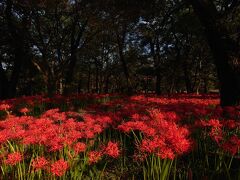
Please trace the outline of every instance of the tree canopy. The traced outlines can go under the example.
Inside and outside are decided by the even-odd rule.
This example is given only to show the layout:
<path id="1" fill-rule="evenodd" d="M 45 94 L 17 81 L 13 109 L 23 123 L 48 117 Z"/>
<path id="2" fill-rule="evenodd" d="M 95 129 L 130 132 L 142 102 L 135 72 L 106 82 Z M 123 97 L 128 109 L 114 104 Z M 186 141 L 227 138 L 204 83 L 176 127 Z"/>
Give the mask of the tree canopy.
<path id="1" fill-rule="evenodd" d="M 85 92 L 106 93 L 113 93 L 118 92 L 130 94 L 136 92 L 153 92 L 159 94 L 166 94 L 179 92 L 194 93 L 220 92 L 221 105 L 226 106 L 240 104 L 240 50 L 239 46 L 240 38 L 240 2 L 236 0 L 205 1 L 197 0 L 159 0 L 149 1 L 143 0 L 139 1 L 131 0 L 42 0 L 27 1 L 17 0 L 2 0 L 0 4 L 0 99 L 10 98 L 22 95 L 32 95 L 42 93 L 46 93 L 50 96 L 57 93 L 65 94 Z"/>

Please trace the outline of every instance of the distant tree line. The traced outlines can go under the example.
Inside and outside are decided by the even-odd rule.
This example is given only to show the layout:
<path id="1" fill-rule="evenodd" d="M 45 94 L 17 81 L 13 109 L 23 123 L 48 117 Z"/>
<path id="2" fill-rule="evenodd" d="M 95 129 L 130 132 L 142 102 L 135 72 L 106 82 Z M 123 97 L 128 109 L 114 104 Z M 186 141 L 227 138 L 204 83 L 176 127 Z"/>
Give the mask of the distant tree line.
<path id="1" fill-rule="evenodd" d="M 181 92 L 192 93 L 207 93 L 214 90 L 220 90 L 221 104 L 225 106 L 239 104 L 240 98 L 240 12 L 240 2 L 236 0 L 203 1 L 199 0 L 155 0 L 151 1 L 143 0 L 95 0 L 1 0 L 0 6 L 0 99 L 12 98 L 21 95 L 32 95 L 42 93 L 46 93 L 51 96 L 57 93 L 66 94 L 85 92 L 104 93 L 118 92 L 131 94 L 137 92 L 150 92 L 161 94 Z"/>

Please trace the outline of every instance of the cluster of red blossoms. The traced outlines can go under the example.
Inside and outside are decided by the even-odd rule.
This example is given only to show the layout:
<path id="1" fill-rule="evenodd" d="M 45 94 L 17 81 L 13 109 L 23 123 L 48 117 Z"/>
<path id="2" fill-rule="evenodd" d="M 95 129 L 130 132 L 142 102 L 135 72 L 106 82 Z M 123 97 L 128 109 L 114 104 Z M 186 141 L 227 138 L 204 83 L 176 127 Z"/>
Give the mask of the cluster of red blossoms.
<path id="1" fill-rule="evenodd" d="M 19 141 L 23 144 L 28 145 L 42 145 L 47 147 L 48 151 L 58 151 L 62 149 L 66 145 L 73 147 L 80 146 L 75 144 L 82 139 L 93 138 L 96 136 L 94 135 L 101 133 L 106 125 L 104 121 L 98 121 L 98 119 L 94 119 L 90 116 L 87 116 L 85 120 L 84 117 L 82 121 L 79 121 L 76 119 L 81 117 L 73 117 L 73 113 L 65 112 L 61 112 L 57 109 L 53 109 L 48 111 L 47 111 L 38 118 L 30 116 L 21 116 L 19 117 L 10 115 L 6 120 L 0 121 L 0 144 L 2 144 L 12 140 Z"/>
<path id="2" fill-rule="evenodd" d="M 112 121 L 110 117 L 88 114 L 81 114 L 74 112 L 60 112 L 59 109 L 51 109 L 42 114 L 40 117 L 26 116 L 27 115 L 20 116 L 8 115 L 6 119 L 0 121 L 0 147 L 8 146 L 8 142 L 13 142 L 21 144 L 27 147 L 34 146 L 43 146 L 49 153 L 54 152 L 58 152 L 64 149 L 66 146 L 74 152 L 74 156 L 86 151 L 87 145 L 91 146 L 91 138 L 92 140 L 105 129 L 109 126 Z M 49 170 L 53 174 L 57 176 L 62 176 L 69 167 L 68 162 L 61 159 L 52 163 L 44 157 L 38 157 L 32 160 L 32 166 L 34 170 L 44 169 Z M 96 163 L 104 155 L 108 155 L 109 157 L 116 158 L 120 155 L 119 143 L 110 141 L 106 146 L 103 146 L 99 152 L 90 151 L 88 154 L 89 164 Z M 15 165 L 24 159 L 24 152 L 5 153 L 5 155 L 1 154 L 0 161 L 3 159 L 6 165 Z M 6 104 L 1 104 L 2 111 L 9 111 L 11 107 Z M 24 108 L 19 111 L 25 114 L 28 112 L 28 109 Z M 88 140 L 90 143 L 86 144 Z"/>
<path id="3" fill-rule="evenodd" d="M 61 159 L 57 161 L 53 162 L 55 163 L 50 164 L 50 160 L 49 162 L 45 157 L 37 157 L 37 158 L 32 160 L 32 164 L 31 165 L 34 171 L 43 170 L 49 170 L 49 166 L 50 168 L 50 172 L 54 175 L 59 176 L 63 176 L 66 172 L 68 170 L 69 166 L 68 162 L 63 159 Z"/>
<path id="4" fill-rule="evenodd" d="M 223 120 L 215 119 L 211 119 L 207 120 L 200 120 L 195 122 L 195 129 L 203 129 L 202 132 L 207 132 L 207 137 L 204 138 L 206 138 L 210 137 L 216 144 L 219 148 L 226 152 L 231 154 L 233 156 L 237 154 L 240 148 L 240 139 L 238 136 L 238 130 L 240 127 L 240 122 L 236 120 L 227 120 L 221 119 Z"/>
<path id="5" fill-rule="evenodd" d="M 43 98 L 42 96 L 26 97 L 0 102 L 0 111 L 4 111 L 8 113 L 0 123 L 0 147 L 7 147 L 9 142 L 17 143 L 27 147 L 36 146 L 44 147 L 48 153 L 63 151 L 66 146 L 74 153 L 69 156 L 77 156 L 83 152 L 87 152 L 88 160 L 89 164 L 97 163 L 105 155 L 112 158 L 118 158 L 121 154 L 121 144 L 113 140 L 102 146 L 97 150 L 93 148 L 94 139 L 108 128 L 127 133 L 141 133 L 141 139 L 137 141 L 136 146 L 138 154 L 134 157 L 145 157 L 150 154 L 154 154 L 163 159 L 173 159 L 177 156 L 189 152 L 193 146 L 193 141 L 190 137 L 195 128 L 207 129 L 209 137 L 218 144 L 219 147 L 234 155 L 238 152 L 240 145 L 240 140 L 236 133 L 226 133 L 226 129 L 230 132 L 234 132 L 240 125 L 236 120 L 240 118 L 240 111 L 236 108 L 232 108 L 222 109 L 217 106 L 219 100 L 217 96 L 183 95 L 185 94 L 168 97 L 159 97 L 152 95 L 148 96 L 138 95 L 138 96 L 115 98 L 104 103 L 93 103 L 84 108 L 85 111 L 80 113 L 71 111 L 61 112 L 58 108 L 52 109 L 46 111 L 38 117 L 30 116 L 27 115 L 36 104 L 49 102 L 57 104 L 61 102 L 69 104 L 69 109 L 72 109 L 74 99 L 89 101 L 109 97 L 114 97 L 117 95 L 84 95 L 69 97 L 56 96 L 55 98 Z M 46 170 L 57 176 L 62 176 L 70 168 L 70 163 L 63 159 L 54 162 L 43 156 L 34 158 L 31 162 L 32 169 L 36 171 L 40 169 Z M 0 153 L 0 161 L 8 165 L 15 165 L 25 159 L 24 152 L 6 152 Z M 19 107 L 18 112 L 21 116 L 11 115 L 10 112 L 15 110 Z M 28 108 L 20 106 L 24 101 Z M 223 114 L 226 115 L 227 119 L 222 118 Z"/>
<path id="6" fill-rule="evenodd" d="M 88 154 L 88 160 L 89 164 L 93 164 L 98 162 L 103 156 L 104 155 L 106 155 L 112 158 L 118 158 L 120 155 L 119 144 L 120 143 L 116 142 L 109 141 L 107 145 L 106 146 L 102 146 L 100 150 L 97 151 L 93 150 L 95 151 L 90 151 Z"/>
<path id="7" fill-rule="evenodd" d="M 144 154 L 145 153 L 153 153 L 163 159 L 167 158 L 173 160 L 176 155 L 180 155 L 187 152 L 191 149 L 191 141 L 189 137 L 190 133 L 186 127 L 181 127 L 175 123 L 179 120 L 176 114 L 172 112 L 170 113 L 163 113 L 157 110 L 150 110 L 149 115 L 141 116 L 135 114 L 132 119 L 132 120 L 122 124 L 117 127 L 124 132 L 129 132 L 135 130 L 139 130 L 144 136 L 143 140 L 139 146 L 140 151 Z"/>

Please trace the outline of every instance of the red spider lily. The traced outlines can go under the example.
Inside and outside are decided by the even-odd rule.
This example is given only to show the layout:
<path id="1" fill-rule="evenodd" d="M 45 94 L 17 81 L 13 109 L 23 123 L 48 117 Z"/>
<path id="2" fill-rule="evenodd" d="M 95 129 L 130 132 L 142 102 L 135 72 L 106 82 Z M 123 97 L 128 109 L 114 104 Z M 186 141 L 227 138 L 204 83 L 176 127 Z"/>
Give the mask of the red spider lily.
<path id="1" fill-rule="evenodd" d="M 7 141 L 9 137 L 9 131 L 5 130 L 1 130 L 3 131 L 0 131 L 0 145 L 6 142 L 7 142 Z"/>
<path id="2" fill-rule="evenodd" d="M 28 113 L 29 111 L 29 109 L 27 108 L 23 108 L 18 111 L 24 114 Z"/>
<path id="3" fill-rule="evenodd" d="M 225 150 L 225 151 L 230 153 L 231 155 L 235 155 L 238 151 L 240 147 L 240 139 L 235 135 L 234 135 L 230 137 L 228 141 L 224 142 L 222 145 L 223 150 Z"/>
<path id="4" fill-rule="evenodd" d="M 15 153 L 11 153 L 7 155 L 7 159 L 5 160 L 5 164 L 10 165 L 15 165 L 21 161 L 22 161 L 23 157 L 23 155 L 19 152 L 13 152 Z"/>
<path id="5" fill-rule="evenodd" d="M 205 127 L 220 128 L 224 125 L 221 124 L 223 123 L 216 119 L 211 119 L 207 121 L 205 120 L 201 120 L 195 121 L 195 127 L 203 128 Z"/>
<path id="6" fill-rule="evenodd" d="M 32 161 L 32 164 L 31 164 L 34 170 L 46 169 L 47 168 L 49 164 L 48 160 L 45 159 L 45 157 L 38 157 Z"/>
<path id="7" fill-rule="evenodd" d="M 0 110 L 3 111 L 7 111 L 12 107 L 8 104 L 0 104 Z"/>
<path id="8" fill-rule="evenodd" d="M 161 147 L 165 144 L 164 143 L 163 139 L 159 138 L 155 138 L 153 139 L 143 139 L 141 144 L 140 149 L 142 152 L 153 153 L 155 152 L 157 148 Z"/>
<path id="9" fill-rule="evenodd" d="M 222 122 L 223 126 L 228 128 L 229 129 L 234 129 L 238 127 L 239 127 L 240 124 L 238 124 L 240 123 L 233 120 L 225 120 L 223 121 Z"/>
<path id="10" fill-rule="evenodd" d="M 97 163 L 101 158 L 102 157 L 102 153 L 98 151 L 90 151 L 88 154 L 88 163 L 91 164 Z"/>
<path id="11" fill-rule="evenodd" d="M 209 135 L 216 143 L 217 141 L 217 144 L 220 144 L 223 139 L 223 133 L 222 129 L 213 127 L 210 132 Z"/>
<path id="12" fill-rule="evenodd" d="M 51 173 L 57 176 L 59 176 L 59 177 L 64 175 L 69 167 L 68 162 L 67 162 L 63 159 L 61 159 L 57 161 L 52 164 L 51 165 L 51 170 L 50 168 Z"/>
<path id="13" fill-rule="evenodd" d="M 156 155 L 160 157 L 162 159 L 169 159 L 173 160 L 175 156 L 175 154 L 172 149 L 165 146 L 166 147 L 161 147 L 161 148 L 157 153 L 156 151 Z"/>
<path id="14" fill-rule="evenodd" d="M 190 133 L 185 127 L 180 127 L 175 123 L 178 121 L 178 117 L 173 113 L 164 113 L 157 110 L 150 110 L 148 120 L 140 121 L 131 121 L 121 124 L 118 128 L 124 132 L 128 132 L 131 130 L 139 130 L 143 133 L 144 137 L 139 147 L 140 151 L 148 153 L 155 153 L 162 158 L 169 158 L 171 159 L 175 157 L 175 154 L 182 154 L 189 151 L 191 148 L 192 141 L 188 137 Z"/>
<path id="15" fill-rule="evenodd" d="M 79 154 L 80 152 L 84 152 L 86 149 L 86 144 L 81 142 L 79 142 L 75 144 L 73 148 L 75 153 L 75 154 Z"/>
<path id="16" fill-rule="evenodd" d="M 210 119 L 207 123 L 207 125 L 211 127 L 218 128 L 222 127 L 222 125 L 219 120 L 214 119 Z"/>
<path id="17" fill-rule="evenodd" d="M 110 143 L 109 141 L 107 145 L 104 149 L 104 153 L 110 156 L 110 157 L 117 158 L 120 154 L 119 149 L 119 145 L 116 141 L 115 143 L 110 141 Z"/>

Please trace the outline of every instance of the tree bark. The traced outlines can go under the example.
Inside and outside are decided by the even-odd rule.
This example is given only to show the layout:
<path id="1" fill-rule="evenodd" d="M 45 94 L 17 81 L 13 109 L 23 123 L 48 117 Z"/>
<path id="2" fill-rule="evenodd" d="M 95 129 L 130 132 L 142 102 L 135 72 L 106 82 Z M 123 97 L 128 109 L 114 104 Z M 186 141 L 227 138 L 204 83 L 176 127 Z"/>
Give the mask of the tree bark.
<path id="1" fill-rule="evenodd" d="M 155 50 L 155 44 L 151 38 L 150 43 L 150 45 L 151 55 L 153 59 L 154 63 L 155 73 L 156 80 L 155 87 L 155 93 L 158 95 L 162 94 L 161 93 L 161 77 L 162 79 L 161 75 L 160 60 L 159 54 L 160 48 L 158 41 L 157 44 L 157 53 Z"/>
<path id="2" fill-rule="evenodd" d="M 5 13 L 8 27 L 8 29 L 11 35 L 11 39 L 10 40 L 12 44 L 14 56 L 13 63 L 13 68 L 9 82 L 8 90 L 8 94 L 9 98 L 11 97 L 15 97 L 16 95 L 17 85 L 20 77 L 20 73 L 24 62 L 25 61 L 29 58 L 28 52 L 29 48 L 26 42 L 26 33 L 27 29 L 26 28 L 28 23 L 26 22 L 28 21 L 26 16 L 25 14 L 19 28 L 16 26 L 13 21 L 14 21 L 12 13 L 13 3 L 11 0 L 8 0 Z"/>
<path id="3" fill-rule="evenodd" d="M 156 85 L 155 90 L 157 95 L 161 95 L 161 80 L 162 76 L 161 78 L 160 68 L 156 68 Z"/>
<path id="4" fill-rule="evenodd" d="M 7 99 L 8 97 L 8 80 L 5 72 L 2 66 L 2 62 L 0 59 L 0 99 Z"/>
<path id="5" fill-rule="evenodd" d="M 91 65 L 89 64 L 88 72 L 87 83 L 87 92 L 90 93 L 91 87 Z"/>
<path id="6" fill-rule="evenodd" d="M 122 65 L 123 70 L 126 80 L 127 92 L 128 94 L 132 94 L 132 90 L 133 91 L 131 82 L 128 68 L 126 61 L 124 57 L 123 49 L 124 45 L 125 37 L 126 35 L 124 31 L 121 36 L 117 33 L 117 39 L 118 47 L 119 59 Z"/>
<path id="7" fill-rule="evenodd" d="M 47 92 L 49 97 L 52 97 L 56 94 L 57 90 L 56 80 L 53 75 L 49 74 L 47 77 L 47 83 L 46 81 L 47 87 Z"/>
<path id="8" fill-rule="evenodd" d="M 94 59 L 96 71 L 95 72 L 95 89 L 96 93 L 99 93 L 99 67 L 97 58 Z"/>
<path id="9" fill-rule="evenodd" d="M 212 1 L 189 0 L 192 5 L 195 12 L 198 16 L 201 22 L 205 29 L 206 38 L 214 56 L 216 68 L 217 68 L 217 72 L 220 84 L 220 97 L 222 106 L 232 106 L 240 104 L 240 62 L 239 47 L 237 42 L 229 37 L 225 26 L 221 24 L 220 20 L 218 18 L 218 13 L 215 6 Z"/>
<path id="10" fill-rule="evenodd" d="M 64 90 L 64 94 L 68 94 L 71 92 L 71 88 L 74 76 L 75 69 L 77 62 L 77 53 L 79 50 L 79 49 L 83 48 L 84 45 L 80 45 L 82 46 L 80 47 L 79 48 L 81 39 L 82 38 L 86 28 L 87 24 L 88 21 L 85 21 L 82 26 L 77 35 L 77 38 L 75 38 L 76 29 L 77 23 L 77 19 L 75 19 L 73 25 L 71 35 L 71 47 L 70 51 L 71 53 L 69 58 L 69 62 L 66 73 L 65 86 Z"/>

